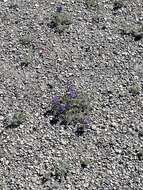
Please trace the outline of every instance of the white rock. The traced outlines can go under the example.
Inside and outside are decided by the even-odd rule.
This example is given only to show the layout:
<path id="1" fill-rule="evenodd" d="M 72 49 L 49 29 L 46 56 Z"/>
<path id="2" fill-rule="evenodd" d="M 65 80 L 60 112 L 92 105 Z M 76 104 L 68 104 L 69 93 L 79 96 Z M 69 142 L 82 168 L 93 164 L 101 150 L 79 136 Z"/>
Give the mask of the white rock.
<path id="1" fill-rule="evenodd" d="M 0 121 L 4 120 L 4 117 L 0 115 Z"/>
<path id="2" fill-rule="evenodd" d="M 116 122 L 112 122 L 111 125 L 113 127 L 118 127 L 118 124 Z"/>

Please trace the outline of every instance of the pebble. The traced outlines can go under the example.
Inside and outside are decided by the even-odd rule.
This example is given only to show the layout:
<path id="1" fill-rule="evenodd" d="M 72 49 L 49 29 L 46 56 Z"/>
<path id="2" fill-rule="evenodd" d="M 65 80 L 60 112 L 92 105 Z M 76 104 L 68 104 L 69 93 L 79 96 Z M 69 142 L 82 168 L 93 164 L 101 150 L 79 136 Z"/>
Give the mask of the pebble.
<path id="1" fill-rule="evenodd" d="M 97 128 L 97 126 L 93 124 L 92 126 L 92 130 L 96 130 Z"/>
<path id="2" fill-rule="evenodd" d="M 4 119 L 4 117 L 0 115 L 0 121 L 3 121 Z"/>
<path id="3" fill-rule="evenodd" d="M 111 126 L 116 128 L 117 126 L 118 128 L 118 124 L 116 122 L 112 122 L 111 125 Z"/>

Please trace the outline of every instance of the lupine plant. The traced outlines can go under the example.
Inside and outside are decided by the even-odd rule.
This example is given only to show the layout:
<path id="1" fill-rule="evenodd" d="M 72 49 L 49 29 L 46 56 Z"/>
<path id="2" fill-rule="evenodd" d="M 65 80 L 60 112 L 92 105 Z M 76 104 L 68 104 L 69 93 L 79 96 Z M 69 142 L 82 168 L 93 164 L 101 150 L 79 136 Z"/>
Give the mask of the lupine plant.
<path id="1" fill-rule="evenodd" d="M 70 125 L 70 124 L 74 125 L 78 125 L 77 132 L 76 130 L 77 135 L 82 135 L 84 131 L 84 127 L 85 125 L 89 125 L 91 122 L 90 116 L 89 116 L 91 109 L 91 108 L 88 101 L 84 95 L 82 93 L 78 92 L 74 84 L 69 84 L 66 93 L 62 96 L 57 96 L 57 95 L 52 98 L 51 109 L 52 110 L 48 110 L 45 115 L 48 114 L 53 116 L 53 119 L 49 122 L 53 125 L 59 122 L 62 125 Z"/>

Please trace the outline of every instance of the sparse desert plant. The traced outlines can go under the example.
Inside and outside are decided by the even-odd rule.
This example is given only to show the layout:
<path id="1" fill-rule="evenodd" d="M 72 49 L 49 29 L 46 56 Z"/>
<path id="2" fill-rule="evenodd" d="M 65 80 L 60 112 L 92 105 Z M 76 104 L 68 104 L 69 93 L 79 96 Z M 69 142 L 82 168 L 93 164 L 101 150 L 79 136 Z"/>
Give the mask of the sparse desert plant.
<path id="1" fill-rule="evenodd" d="M 61 125 L 69 125 L 71 124 L 78 127 L 76 132 L 78 136 L 82 135 L 84 131 L 84 126 L 89 125 L 91 122 L 90 116 L 89 116 L 92 109 L 90 105 L 89 101 L 86 96 L 82 93 L 77 91 L 77 90 L 75 86 L 76 85 L 70 84 L 66 92 L 63 96 L 57 96 L 57 95 L 52 98 L 52 102 L 51 109 L 47 111 L 47 115 L 48 114 L 53 116 L 53 119 L 49 122 L 53 125 L 57 123 L 58 122 L 60 122 Z"/>
<path id="2" fill-rule="evenodd" d="M 51 19 L 51 21 L 49 25 L 49 26 L 55 30 L 55 32 L 61 33 L 67 29 L 68 29 L 70 24 L 72 23 L 70 18 L 69 15 L 65 14 L 67 13 L 62 12 L 62 7 L 57 7 L 57 10 L 54 14 Z"/>
<path id="3" fill-rule="evenodd" d="M 140 94 L 140 90 L 141 90 L 140 86 L 137 82 L 137 84 L 132 85 L 129 90 L 129 91 L 133 96 L 138 95 Z"/>
<path id="4" fill-rule="evenodd" d="M 33 52 L 32 47 L 29 47 L 26 53 L 23 53 L 23 59 L 21 59 L 21 61 L 19 65 L 22 67 L 20 68 L 28 67 L 31 63 L 32 65 L 33 59 Z"/>
<path id="5" fill-rule="evenodd" d="M 97 0 L 85 0 L 86 7 L 89 9 L 95 9 L 96 8 L 98 4 Z"/>
<path id="6" fill-rule="evenodd" d="M 21 45 L 26 46 L 30 46 L 31 44 L 31 40 L 29 35 L 25 35 L 25 36 L 20 37 L 19 41 Z"/>
<path id="7" fill-rule="evenodd" d="M 60 183 L 62 180 L 62 179 L 66 179 L 67 174 L 68 174 L 70 169 L 69 168 L 69 164 L 65 161 L 58 161 L 55 165 L 53 175 L 56 181 L 57 179 Z"/>
<path id="8" fill-rule="evenodd" d="M 17 112 L 11 115 L 11 116 L 6 118 L 5 122 L 6 124 L 6 128 L 14 128 L 18 127 L 25 122 L 27 118 L 27 114 L 24 112 Z"/>

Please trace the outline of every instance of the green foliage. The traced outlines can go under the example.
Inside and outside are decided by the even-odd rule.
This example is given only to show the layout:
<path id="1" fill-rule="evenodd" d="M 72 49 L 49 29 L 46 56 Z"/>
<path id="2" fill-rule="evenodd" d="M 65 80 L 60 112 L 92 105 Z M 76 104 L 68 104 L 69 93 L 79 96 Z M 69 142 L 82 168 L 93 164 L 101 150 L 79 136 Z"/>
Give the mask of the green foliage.
<path id="1" fill-rule="evenodd" d="M 50 120 L 50 124 L 53 125 L 58 124 L 56 123 L 60 121 L 61 126 L 62 125 L 67 125 L 71 124 L 75 126 L 80 124 L 80 128 L 78 130 L 82 131 L 81 127 L 85 127 L 83 126 L 88 125 L 91 123 L 90 113 L 91 115 L 92 108 L 91 108 L 89 99 L 87 95 L 81 92 L 78 92 L 75 87 L 74 85 L 71 85 L 63 96 L 54 96 L 52 100 L 52 105 L 51 110 L 47 111 L 44 115 L 46 116 L 48 114 L 53 116 L 52 120 Z"/>
<path id="2" fill-rule="evenodd" d="M 62 99 L 64 103 L 69 105 L 70 106 L 67 110 L 63 116 L 64 120 L 68 121 L 67 122 L 67 124 L 74 123 L 74 124 L 79 123 L 83 124 L 82 123 L 85 115 L 86 116 L 90 112 L 91 108 L 90 108 L 88 100 L 83 96 L 79 96 L 76 98 L 71 99 L 71 98 L 66 95 Z"/>
<path id="3" fill-rule="evenodd" d="M 140 91 L 141 89 L 139 84 L 135 84 L 131 86 L 129 90 L 130 94 L 131 92 L 133 96 L 134 94 L 134 96 L 140 94 Z"/>
<path id="4" fill-rule="evenodd" d="M 85 115 L 87 112 L 88 107 L 87 106 L 83 100 L 79 99 L 75 99 L 75 100 L 72 105 L 70 110 L 67 111 L 65 116 L 67 121 L 70 123 L 71 122 L 77 122 L 77 123 L 82 121 L 83 115 Z"/>
<path id="5" fill-rule="evenodd" d="M 19 42 L 22 43 L 20 44 L 24 46 L 28 46 L 32 43 L 31 42 L 30 38 L 25 36 L 26 37 L 21 37 L 19 40 Z"/>
<path id="6" fill-rule="evenodd" d="M 85 0 L 86 7 L 89 9 L 95 9 L 97 6 L 98 5 L 97 0 Z"/>
<path id="7" fill-rule="evenodd" d="M 72 23 L 69 17 L 65 13 L 61 12 L 56 12 L 53 16 L 51 20 L 50 27 L 55 29 L 56 32 L 60 33 L 69 28 L 69 25 Z"/>
<path id="8" fill-rule="evenodd" d="M 11 128 L 15 128 L 18 127 L 26 121 L 27 117 L 26 113 L 22 112 L 15 112 L 17 113 L 13 113 L 15 114 L 10 118 L 9 119 L 7 127 Z"/>
<path id="9" fill-rule="evenodd" d="M 58 180 L 62 180 L 63 178 L 67 178 L 66 177 L 69 172 L 69 164 L 65 161 L 59 161 L 59 162 L 55 164 L 54 173 L 55 179 Z"/>

